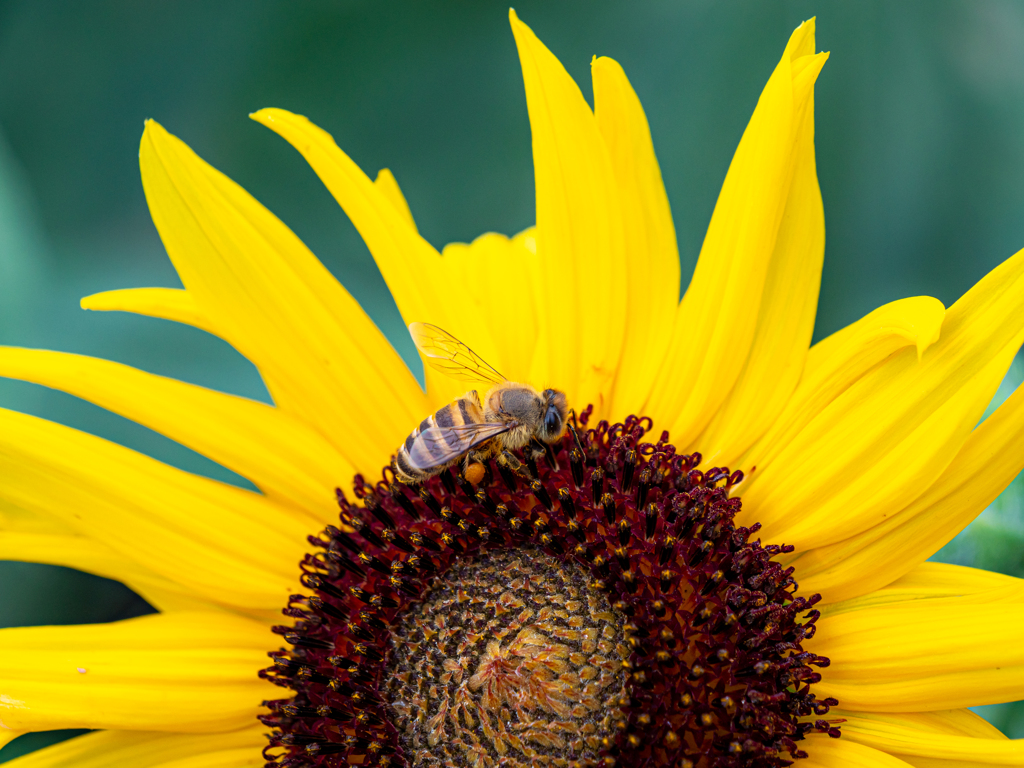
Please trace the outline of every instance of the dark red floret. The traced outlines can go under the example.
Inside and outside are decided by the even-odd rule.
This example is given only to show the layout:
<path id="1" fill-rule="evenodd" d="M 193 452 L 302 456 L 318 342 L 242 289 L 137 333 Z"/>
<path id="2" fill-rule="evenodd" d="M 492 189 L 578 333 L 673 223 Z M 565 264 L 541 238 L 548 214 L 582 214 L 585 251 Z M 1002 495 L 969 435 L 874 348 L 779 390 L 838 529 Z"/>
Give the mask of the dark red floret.
<path id="1" fill-rule="evenodd" d="M 604 739 L 594 765 L 699 768 L 777 768 L 806 756 L 797 743 L 811 730 L 839 737 L 839 728 L 824 719 L 835 699 L 818 700 L 811 690 L 829 659 L 803 651 L 801 643 L 814 635 L 819 596 L 799 597 L 792 571 L 772 559 L 793 547 L 761 544 L 755 536 L 760 526 L 734 527 L 741 498 L 729 495 L 744 475 L 722 468 L 699 470 L 700 454 L 679 455 L 664 431 L 657 442 L 642 442 L 652 425 L 649 419 L 630 416 L 624 423 L 588 425 L 589 407 L 562 441 L 537 462 L 510 453 L 489 462 L 483 481 L 474 487 L 453 468 L 415 488 L 396 483 L 388 468 L 375 486 L 356 476 L 353 503 L 339 490 L 340 522 L 309 538 L 315 550 L 300 563 L 308 595 L 292 595 L 284 612 L 295 624 L 276 628 L 290 646 L 270 653 L 274 663 L 260 675 L 295 695 L 264 703 L 269 711 L 259 718 L 274 731 L 264 752 L 268 767 L 413 766 L 390 717 L 384 682 L 392 630 L 458 563 L 504 550 L 539 549 L 561 563 L 573 563 L 590 573 L 589 589 L 603 592 L 621 618 L 630 653 L 622 662 L 627 685 L 615 736 Z"/>

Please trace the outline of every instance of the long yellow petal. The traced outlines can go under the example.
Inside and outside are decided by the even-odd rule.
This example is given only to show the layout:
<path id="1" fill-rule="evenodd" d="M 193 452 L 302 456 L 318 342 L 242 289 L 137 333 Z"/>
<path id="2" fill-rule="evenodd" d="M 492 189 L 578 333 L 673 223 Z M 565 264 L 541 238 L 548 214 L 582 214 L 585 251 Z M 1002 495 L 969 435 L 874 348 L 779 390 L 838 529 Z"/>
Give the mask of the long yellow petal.
<path id="1" fill-rule="evenodd" d="M 767 277 L 800 155 L 798 137 L 824 54 L 814 55 L 813 22 L 807 22 L 794 32 L 780 61 L 766 85 L 738 147 L 718 199 L 692 280 L 676 315 L 669 354 L 656 379 L 644 411 L 659 425 L 669 425 L 675 444 L 688 447 L 703 430 L 730 393 L 746 363 L 755 338 Z"/>
<path id="2" fill-rule="evenodd" d="M 609 415 L 611 390 L 621 355 L 625 320 L 632 307 L 619 196 L 611 159 L 597 122 L 578 87 L 558 60 L 510 9 L 510 21 L 520 58 L 531 126 L 536 194 L 537 247 L 543 271 L 549 276 L 542 285 L 546 299 L 540 304 L 541 320 L 538 355 L 546 359 L 549 381 L 544 384 L 562 389 L 578 409 L 592 402 L 601 416 Z"/>
<path id="3" fill-rule="evenodd" d="M 54 516 L 74 532 L 99 539 L 124 557 L 144 563 L 149 569 L 215 603 L 246 609 L 278 609 L 293 589 L 310 526 L 258 494 L 192 475 L 110 442 L 36 417 L 0 409 L 0 497 L 28 512 Z"/>
<path id="4" fill-rule="evenodd" d="M 425 321 L 439 325 L 453 333 L 459 332 L 448 321 L 447 308 L 438 299 L 446 290 L 438 278 L 439 253 L 419 235 L 393 201 L 392 190 L 385 184 L 375 184 L 338 146 L 330 135 L 303 116 L 268 107 L 252 114 L 251 118 L 279 134 L 300 152 L 352 221 L 374 258 L 406 322 Z"/>
<path id="5" fill-rule="evenodd" d="M 905 575 L 888 585 L 856 597 L 837 602 L 825 601 L 821 603 L 823 615 L 833 616 L 842 613 L 880 606 L 919 600 L 942 600 L 946 603 L 928 603 L 933 606 L 958 602 L 993 603 L 1024 603 L 1024 579 L 974 568 L 943 563 L 923 562 Z"/>
<path id="6" fill-rule="evenodd" d="M 813 89 L 800 118 L 795 140 L 793 177 L 764 285 L 758 320 L 749 356 L 732 392 L 697 441 L 707 466 L 732 465 L 775 421 L 789 401 L 802 376 L 814 325 L 825 245 L 824 211 L 816 173 L 814 145 Z"/>
<path id="7" fill-rule="evenodd" d="M 918 360 L 915 350 L 902 349 L 860 379 L 816 416 L 765 468 L 760 466 L 743 492 L 743 520 L 759 519 L 765 540 L 784 541 L 802 550 L 837 542 L 877 525 L 921 495 L 949 465 L 974 429 L 1024 339 L 1024 255 L 1023 251 L 993 270 L 946 312 L 940 339 Z"/>
<path id="8" fill-rule="evenodd" d="M 277 405 L 315 427 L 353 465 L 373 478 L 424 410 L 425 402 L 417 383 L 393 348 L 352 298 L 287 227 L 236 184 L 197 157 L 184 143 L 150 120 L 144 134 L 140 151 L 143 184 L 154 222 L 185 287 L 203 315 L 210 317 L 219 334 L 258 366 Z"/>
<path id="9" fill-rule="evenodd" d="M 833 739 L 822 734 L 811 734 L 805 740 L 798 743 L 799 747 L 807 752 L 809 757 L 796 763 L 802 768 L 912 768 L 909 764 L 892 755 L 843 738 Z"/>
<path id="10" fill-rule="evenodd" d="M 214 604 L 203 600 L 185 587 L 152 571 L 143 564 L 125 557 L 98 540 L 82 536 L 76 536 L 0 531 L 0 560 L 41 563 L 68 567 L 118 581 L 126 585 L 160 611 L 201 610 L 215 610 Z"/>
<path id="11" fill-rule="evenodd" d="M 264 764 L 260 751 L 266 743 L 264 726 L 207 734 L 112 730 L 91 732 L 15 759 L 6 764 L 12 768 L 256 768 Z"/>
<path id="12" fill-rule="evenodd" d="M 0 347 L 0 376 L 34 382 L 73 394 L 164 434 L 248 478 L 268 496 L 300 509 L 302 518 L 312 524 L 336 515 L 334 489 L 352 477 L 354 469 L 321 434 L 279 409 L 252 400 L 215 391 L 104 360 L 60 352 Z"/>
<path id="13" fill-rule="evenodd" d="M 276 690 L 256 675 L 267 663 L 266 649 L 275 647 L 275 637 L 266 625 L 222 612 L 157 614 L 108 624 L 4 629 L 0 633 L 0 677 L 4 679 L 0 708 L 0 720 L 12 730 L 39 730 L 69 728 L 111 728 L 205 733 L 243 728 L 253 723 L 261 699 L 273 698 Z"/>
<path id="14" fill-rule="evenodd" d="M 46 534 L 50 535 L 77 536 L 75 529 L 53 515 L 38 511 L 28 511 L 12 503 L 0 494 L 0 530 L 8 532 Z"/>
<path id="15" fill-rule="evenodd" d="M 379 171 L 374 183 L 377 189 L 382 192 L 411 227 L 416 231 L 416 225 L 408 203 L 392 172 L 385 167 Z"/>
<path id="16" fill-rule="evenodd" d="M 618 416 L 639 411 L 671 340 L 671 328 L 679 298 L 680 268 L 674 224 L 644 110 L 621 66 L 613 59 L 601 57 L 594 60 L 591 67 L 594 93 L 594 112 L 600 132 L 609 151 L 618 188 L 624 228 L 629 313 L 627 318 L 621 359 L 615 385 L 612 413 Z"/>
<path id="17" fill-rule="evenodd" d="M 83 309 L 99 311 L 125 311 L 187 324 L 219 336 L 219 331 L 210 318 L 202 312 L 192 297 L 186 290 L 165 288 L 136 288 L 105 291 L 82 298 L 80 304 Z"/>
<path id="18" fill-rule="evenodd" d="M 410 224 L 406 214 L 395 201 L 395 188 L 386 181 L 376 184 L 341 150 L 330 135 L 303 116 L 272 108 L 253 113 L 250 117 L 279 134 L 300 152 L 351 220 L 371 253 L 406 323 L 427 322 L 441 327 L 467 344 L 486 359 L 494 358 L 494 347 L 485 330 L 478 326 L 476 315 L 463 304 L 459 281 L 454 283 L 439 254 Z M 434 369 L 426 368 L 426 378 L 430 406 L 435 408 L 442 402 L 463 393 L 466 385 L 444 379 Z M 426 414 L 427 401 L 421 397 L 416 399 L 415 418 L 405 422 L 403 435 L 392 441 L 392 450 Z"/>
<path id="19" fill-rule="evenodd" d="M 992 502 L 1024 467 L 1024 388 L 1018 388 L 994 413 L 973 431 L 953 461 L 927 490 L 907 507 L 873 528 L 838 543 L 802 552 L 793 562 L 801 588 L 809 593 L 820 592 L 828 603 L 868 594 L 910 572 L 953 538 Z"/>
<path id="20" fill-rule="evenodd" d="M 767 466 L 811 420 L 829 404 L 879 363 L 904 347 L 915 346 L 919 357 L 938 339 L 945 313 L 943 304 L 932 297 L 913 297 L 895 301 L 878 308 L 859 320 L 816 344 L 810 349 L 800 384 L 771 428 L 742 459 L 743 470 Z"/>
<path id="21" fill-rule="evenodd" d="M 861 712 L 848 712 L 840 708 L 832 708 L 829 714 L 838 717 L 847 717 L 899 724 L 912 727 L 918 730 L 956 736 L 967 736 L 981 739 L 1006 741 L 1007 737 L 1002 732 L 979 715 L 966 708 L 928 712 L 902 713 L 897 714 Z"/>
<path id="22" fill-rule="evenodd" d="M 934 713 L 948 716 L 940 719 L 924 714 L 902 714 L 896 715 L 849 712 L 834 710 L 829 715 L 843 718 L 847 721 L 842 724 L 843 739 L 868 746 L 897 756 L 914 765 L 928 766 L 932 768 L 983 768 L 1000 765 L 1024 766 L 1024 740 L 1009 740 L 990 725 L 987 729 L 980 727 L 983 719 L 967 710 L 955 710 L 950 713 Z M 963 731 L 967 715 L 981 722 L 969 729 L 976 732 L 967 736 Z M 959 713 L 955 725 L 962 726 L 954 730 L 948 714 Z"/>
<path id="23" fill-rule="evenodd" d="M 932 599 L 877 606 L 820 618 L 816 635 L 805 643 L 805 649 L 828 657 L 832 662 L 815 688 L 818 697 L 835 696 L 845 708 L 874 712 L 893 712 L 943 710 L 1018 700 L 1024 687 L 1024 645 L 1020 641 L 1024 628 L 1024 605 L 1020 602 L 981 602 L 950 599 Z"/>

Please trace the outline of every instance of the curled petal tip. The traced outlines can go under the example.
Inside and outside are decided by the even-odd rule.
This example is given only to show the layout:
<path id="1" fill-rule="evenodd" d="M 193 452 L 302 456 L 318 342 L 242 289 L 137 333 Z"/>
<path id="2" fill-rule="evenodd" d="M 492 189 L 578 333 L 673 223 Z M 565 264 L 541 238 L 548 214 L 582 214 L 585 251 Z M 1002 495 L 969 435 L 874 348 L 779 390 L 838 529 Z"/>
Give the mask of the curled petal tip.
<path id="1" fill-rule="evenodd" d="M 795 31 L 807 28 L 812 34 L 815 30 L 816 24 L 816 17 L 811 17 L 804 21 L 797 27 Z"/>
<path id="2" fill-rule="evenodd" d="M 274 122 L 276 115 L 280 110 L 272 107 L 268 108 L 262 108 L 253 112 L 248 115 L 250 119 L 263 123 Z"/>

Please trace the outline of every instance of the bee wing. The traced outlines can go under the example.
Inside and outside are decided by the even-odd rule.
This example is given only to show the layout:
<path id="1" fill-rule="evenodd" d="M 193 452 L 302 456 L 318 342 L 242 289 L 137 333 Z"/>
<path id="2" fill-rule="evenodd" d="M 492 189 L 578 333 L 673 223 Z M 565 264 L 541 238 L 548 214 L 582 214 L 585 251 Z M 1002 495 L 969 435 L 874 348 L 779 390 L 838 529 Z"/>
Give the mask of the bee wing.
<path id="1" fill-rule="evenodd" d="M 507 380 L 503 376 L 468 347 L 453 336 L 437 326 L 419 322 L 409 324 L 409 331 L 418 349 L 424 357 L 427 364 L 451 378 L 470 381 L 497 384 Z"/>
<path id="2" fill-rule="evenodd" d="M 510 430 L 514 423 L 468 423 L 462 425 L 447 427 L 432 426 L 418 434 L 408 452 L 412 464 L 418 468 L 426 470 L 446 464 L 468 451 L 494 437 Z"/>

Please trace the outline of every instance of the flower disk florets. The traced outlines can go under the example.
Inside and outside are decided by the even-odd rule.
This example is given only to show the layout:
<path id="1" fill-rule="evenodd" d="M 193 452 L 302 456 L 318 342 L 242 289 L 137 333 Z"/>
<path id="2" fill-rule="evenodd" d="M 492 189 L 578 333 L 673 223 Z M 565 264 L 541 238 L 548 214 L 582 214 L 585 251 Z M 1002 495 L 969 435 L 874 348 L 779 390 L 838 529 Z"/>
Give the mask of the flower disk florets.
<path id="1" fill-rule="evenodd" d="M 400 745 L 413 764 L 438 768 L 455 765 L 498 765 L 509 768 L 573 760 L 580 764 L 598 762 L 604 743 L 626 725 L 621 702 L 628 697 L 628 673 L 621 663 L 631 655 L 622 615 L 613 610 L 606 595 L 589 587 L 589 572 L 576 563 L 560 561 L 534 549 L 497 551 L 456 565 L 392 631 L 392 651 L 383 684 L 391 718 L 398 730 Z"/>
<path id="2" fill-rule="evenodd" d="M 810 689 L 829 660 L 802 650 L 801 642 L 813 635 L 818 597 L 798 597 L 792 572 L 771 559 L 792 549 L 751 540 L 760 526 L 734 527 L 740 499 L 729 494 L 743 476 L 720 467 L 699 471 L 700 454 L 678 455 L 665 432 L 657 442 L 641 442 L 653 425 L 640 417 L 588 428 L 589 408 L 561 442 L 537 460 L 507 453 L 488 463 L 483 481 L 474 487 L 452 468 L 414 489 L 395 482 L 389 472 L 373 487 L 357 476 L 353 504 L 339 491 L 342 522 L 309 539 L 319 550 L 304 559 L 302 581 L 312 594 L 292 596 L 284 614 L 297 619 L 294 626 L 276 628 L 292 647 L 271 653 L 275 665 L 261 674 L 296 694 L 270 703 L 262 721 L 273 728 L 267 766 L 546 766 L 570 768 L 589 766 L 679 766 L 683 768 L 775 768 L 807 755 L 796 744 L 811 729 L 840 735 L 823 717 L 836 700 L 817 700 Z M 493 576 L 504 567 L 507 589 Z"/>

